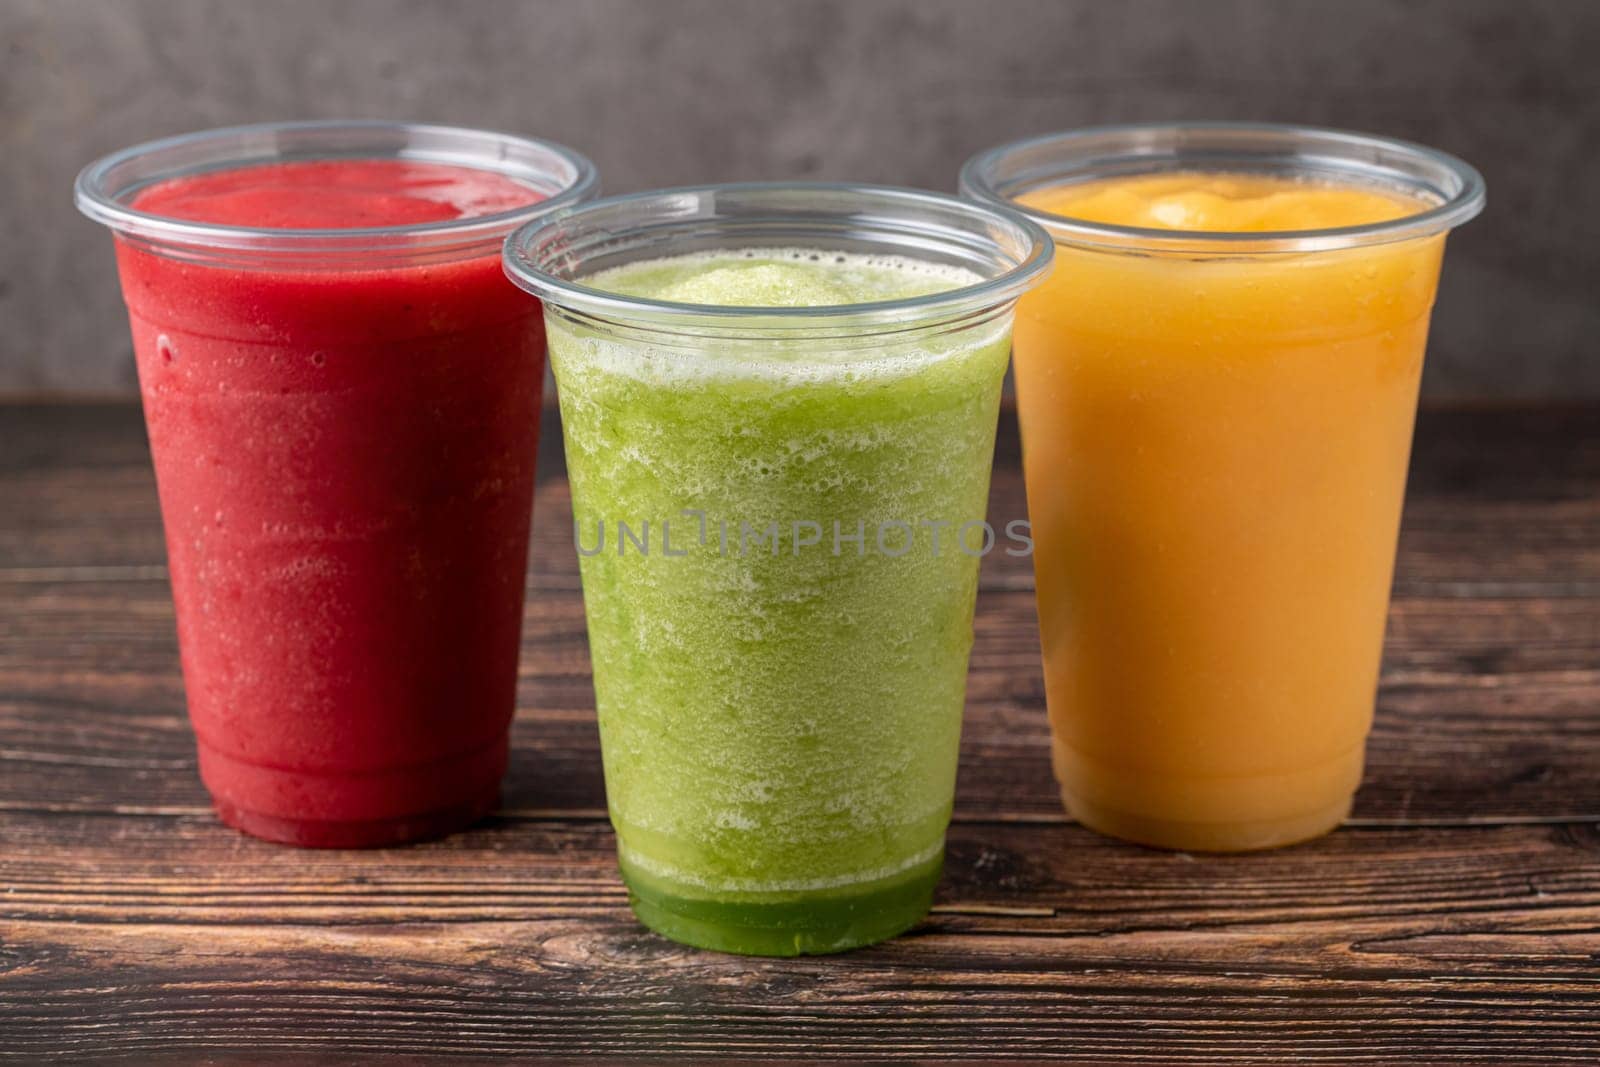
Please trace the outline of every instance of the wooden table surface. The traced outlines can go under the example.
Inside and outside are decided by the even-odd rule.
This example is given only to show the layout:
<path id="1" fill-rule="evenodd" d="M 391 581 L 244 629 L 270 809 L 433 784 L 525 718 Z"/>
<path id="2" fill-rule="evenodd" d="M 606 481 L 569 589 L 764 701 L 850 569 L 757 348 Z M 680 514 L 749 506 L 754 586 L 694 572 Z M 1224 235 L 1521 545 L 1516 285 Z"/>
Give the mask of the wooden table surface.
<path id="1" fill-rule="evenodd" d="M 198 781 L 184 707 L 156 501 L 137 408 L 126 406 L 0 407 L 0 1060 L 336 1064 L 378 1055 L 634 1062 L 641 1057 L 995 1062 L 1595 1064 L 1600 1061 L 1600 408 L 1426 413 L 1421 419 L 1368 774 L 1349 826 L 1320 841 L 1271 854 L 1219 857 L 1157 852 L 1096 837 L 1062 816 L 1051 775 L 1028 562 L 990 556 L 982 581 L 959 788 L 945 877 L 931 918 L 899 940 L 839 957 L 767 961 L 691 950 L 645 932 L 628 913 L 606 821 L 579 589 L 559 444 L 545 434 L 514 748 L 502 811 L 478 828 L 434 844 L 374 852 L 304 852 L 253 841 L 217 824 Z M 1014 425 L 1005 415 L 990 518 L 1024 515 Z"/>

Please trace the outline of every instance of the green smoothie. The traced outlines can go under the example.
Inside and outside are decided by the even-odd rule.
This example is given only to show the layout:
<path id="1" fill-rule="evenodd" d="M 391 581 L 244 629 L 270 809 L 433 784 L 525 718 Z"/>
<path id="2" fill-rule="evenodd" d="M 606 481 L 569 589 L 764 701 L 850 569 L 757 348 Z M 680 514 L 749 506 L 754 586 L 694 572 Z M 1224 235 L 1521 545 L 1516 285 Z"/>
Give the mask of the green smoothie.
<path id="1" fill-rule="evenodd" d="M 951 805 L 997 410 L 1009 348 L 1009 314 L 979 316 L 967 324 L 829 340 L 779 330 L 761 339 L 633 330 L 550 312 L 548 336 L 567 448 L 609 801 L 623 875 L 641 921 L 672 939 L 728 951 L 778 955 L 836 952 L 898 934 L 925 915 L 939 874 Z M 650 260 L 583 277 L 582 285 L 632 297 L 706 306 L 801 308 L 897 300 L 971 285 L 981 279 L 965 270 L 902 258 L 767 248 Z"/>

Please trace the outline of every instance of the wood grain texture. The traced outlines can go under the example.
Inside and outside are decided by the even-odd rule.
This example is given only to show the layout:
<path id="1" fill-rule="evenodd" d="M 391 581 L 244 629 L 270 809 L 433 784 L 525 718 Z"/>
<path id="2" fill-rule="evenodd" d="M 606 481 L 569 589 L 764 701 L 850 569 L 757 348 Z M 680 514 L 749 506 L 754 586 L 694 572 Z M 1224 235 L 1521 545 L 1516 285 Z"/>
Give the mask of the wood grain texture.
<path id="1" fill-rule="evenodd" d="M 1521 1041 L 1539 1041 L 1527 1062 L 1572 1062 L 1599 1039 L 1600 833 L 1590 826 L 1346 831 L 1316 847 L 1257 857 L 1165 857 L 1115 844 L 1071 826 L 958 825 L 937 912 L 910 936 L 841 960 L 755 961 L 683 949 L 638 930 L 613 875 L 610 833 L 596 820 L 499 821 L 439 844 L 375 854 L 293 853 L 217 830 L 205 817 L 21 816 L 7 820 L 19 851 L 0 910 L 0 938 L 8 945 L 0 1023 L 26 1051 L 95 1047 L 107 1028 L 142 1021 L 121 1046 L 131 1052 L 210 1047 L 548 1054 L 573 1051 L 575 1039 L 597 1054 L 668 1050 L 688 1055 L 794 1047 L 832 1055 L 936 1056 L 957 1041 L 997 1059 L 1080 1055 L 1135 1062 L 1153 1038 L 1167 1063 L 1230 1056 L 1237 1062 L 1339 1062 L 1347 1046 L 1366 1045 L 1358 1061 L 1383 1062 L 1406 1049 L 1510 1055 Z"/>
<path id="2" fill-rule="evenodd" d="M 1101 839 L 1064 819 L 1050 778 L 1031 580 L 1026 561 L 985 561 L 955 824 L 936 911 L 908 937 L 840 958 L 774 962 L 695 952 L 647 934 L 628 915 L 606 823 L 581 608 L 560 456 L 548 433 L 541 470 L 514 754 L 501 813 L 473 831 L 430 845 L 375 852 L 296 852 L 235 835 L 209 817 L 186 726 L 154 492 L 136 409 L 121 407 L 0 408 L 0 1062 L 338 1063 L 401 1056 L 416 1062 L 537 1059 L 807 1062 L 1353 1063 L 1590 1064 L 1600 1061 L 1600 409 L 1430 413 L 1421 420 L 1369 771 L 1351 827 L 1305 847 L 1249 857 L 1164 854 Z M 1002 520 L 1024 514 L 1015 433 L 1005 422 L 990 514 Z"/>

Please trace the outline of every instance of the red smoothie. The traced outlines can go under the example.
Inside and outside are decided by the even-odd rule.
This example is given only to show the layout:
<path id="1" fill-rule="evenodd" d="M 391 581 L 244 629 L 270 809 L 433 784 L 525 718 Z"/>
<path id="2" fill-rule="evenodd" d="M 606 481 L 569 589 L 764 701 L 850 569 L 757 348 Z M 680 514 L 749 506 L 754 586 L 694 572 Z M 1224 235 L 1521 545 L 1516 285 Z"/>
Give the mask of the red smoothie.
<path id="1" fill-rule="evenodd" d="M 185 257 L 120 235 L 118 257 L 163 511 L 189 710 L 198 739 L 201 773 L 223 820 L 257 836 L 305 846 L 376 846 L 445 833 L 493 808 L 506 761 L 516 679 L 544 352 L 541 307 L 503 277 L 497 250 L 479 244 L 463 255 L 383 253 L 241 262 Z M 358 158 L 251 165 L 158 181 L 133 195 L 132 209 L 169 218 L 274 231 L 412 226 L 499 213 L 542 199 L 535 189 L 492 172 L 445 164 Z"/>

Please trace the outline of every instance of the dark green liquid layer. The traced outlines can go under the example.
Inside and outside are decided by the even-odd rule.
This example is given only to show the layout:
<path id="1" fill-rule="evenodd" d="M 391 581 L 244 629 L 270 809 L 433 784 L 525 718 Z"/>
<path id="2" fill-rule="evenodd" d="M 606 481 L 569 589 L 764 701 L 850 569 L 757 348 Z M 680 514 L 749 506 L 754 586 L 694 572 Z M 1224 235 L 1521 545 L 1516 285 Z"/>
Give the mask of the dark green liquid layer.
<path id="1" fill-rule="evenodd" d="M 666 890 L 662 883 L 622 862 L 622 873 L 635 914 L 647 927 L 668 938 L 692 946 L 737 954 L 786 957 L 837 953 L 892 938 L 918 923 L 927 914 L 942 869 L 943 855 L 896 877 L 842 889 L 835 893 L 813 891 L 767 902 L 713 900 L 685 897 Z"/>

